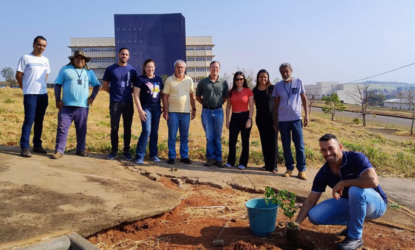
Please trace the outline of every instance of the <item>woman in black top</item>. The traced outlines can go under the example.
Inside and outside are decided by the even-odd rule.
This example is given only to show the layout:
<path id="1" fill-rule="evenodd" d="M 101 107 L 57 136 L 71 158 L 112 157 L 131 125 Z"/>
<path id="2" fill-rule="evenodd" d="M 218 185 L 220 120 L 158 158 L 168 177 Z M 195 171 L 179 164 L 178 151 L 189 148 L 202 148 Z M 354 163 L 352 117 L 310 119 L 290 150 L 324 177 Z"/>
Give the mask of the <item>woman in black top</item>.
<path id="1" fill-rule="evenodd" d="M 256 123 L 259 131 L 262 149 L 265 165 L 261 170 L 273 172 L 275 173 L 278 172 L 277 164 L 278 154 L 278 133 L 274 129 L 274 98 L 272 97 L 272 93 L 274 88 L 269 79 L 269 73 L 264 68 L 258 72 L 256 82 L 256 86 L 253 90 L 254 98 L 256 109 Z"/>

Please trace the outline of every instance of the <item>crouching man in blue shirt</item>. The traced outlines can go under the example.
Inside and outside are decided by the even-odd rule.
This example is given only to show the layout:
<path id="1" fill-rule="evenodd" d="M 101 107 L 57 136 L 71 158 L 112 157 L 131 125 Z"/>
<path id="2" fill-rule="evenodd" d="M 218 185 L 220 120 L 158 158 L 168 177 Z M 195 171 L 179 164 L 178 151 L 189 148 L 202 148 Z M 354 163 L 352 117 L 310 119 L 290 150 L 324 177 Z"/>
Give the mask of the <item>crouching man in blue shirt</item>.
<path id="1" fill-rule="evenodd" d="M 319 171 L 315 177 L 311 191 L 308 197 L 304 203 L 297 217 L 296 222 L 300 224 L 307 216 L 312 223 L 316 225 L 344 225 L 348 227 L 341 234 L 347 236 L 343 241 L 338 244 L 338 249 L 356 249 L 363 246 L 363 241 L 362 237 L 363 229 L 363 225 L 365 218 L 374 219 L 380 218 L 385 212 L 387 207 L 387 197 L 380 186 L 376 172 L 366 156 L 361 153 L 348 151 L 342 151 L 343 146 L 333 134 L 326 134 L 319 139 L 320 149 L 323 156 L 327 162 L 323 166 Z M 332 187 L 332 198 L 324 201 L 316 205 L 322 194 L 325 190 L 326 186 Z"/>

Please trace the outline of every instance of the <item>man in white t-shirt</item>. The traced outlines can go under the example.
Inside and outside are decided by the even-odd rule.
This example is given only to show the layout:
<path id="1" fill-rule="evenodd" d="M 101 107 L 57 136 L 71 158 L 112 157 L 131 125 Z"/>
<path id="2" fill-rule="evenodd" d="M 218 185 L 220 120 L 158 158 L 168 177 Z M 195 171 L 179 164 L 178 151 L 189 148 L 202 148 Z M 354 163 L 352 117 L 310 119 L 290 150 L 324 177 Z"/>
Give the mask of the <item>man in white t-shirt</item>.
<path id="1" fill-rule="evenodd" d="M 43 154 L 47 154 L 47 151 L 43 149 L 41 137 L 42 133 L 44 116 L 48 105 L 48 98 L 46 86 L 46 81 L 50 72 L 50 68 L 48 59 L 42 55 L 47 45 L 46 39 L 42 36 L 38 36 L 34 39 L 33 46 L 33 51 L 29 54 L 23 55 L 19 61 L 16 72 L 16 78 L 20 88 L 22 88 L 24 97 L 24 109 L 25 117 L 22 129 L 22 133 L 20 141 L 21 149 L 21 156 L 26 157 L 31 157 L 31 153 L 29 149 L 29 142 L 32 125 L 34 124 L 33 151 Z"/>

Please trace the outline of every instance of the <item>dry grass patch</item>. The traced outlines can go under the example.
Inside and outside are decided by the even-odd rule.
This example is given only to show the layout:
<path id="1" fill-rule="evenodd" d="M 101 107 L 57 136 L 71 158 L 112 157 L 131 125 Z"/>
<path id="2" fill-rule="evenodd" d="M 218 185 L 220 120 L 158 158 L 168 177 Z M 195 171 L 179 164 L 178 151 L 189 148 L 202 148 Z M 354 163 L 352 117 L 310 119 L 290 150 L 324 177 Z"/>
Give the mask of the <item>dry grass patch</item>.
<path id="1" fill-rule="evenodd" d="M 312 113 L 309 126 L 304 129 L 304 135 L 307 163 L 310 167 L 320 167 L 324 162 L 319 152 L 318 139 L 325 133 L 334 133 L 348 150 L 353 150 L 365 153 L 369 158 L 379 174 L 386 176 L 400 176 L 410 178 L 415 177 L 415 143 L 414 138 L 406 135 L 404 129 L 394 126 L 387 128 L 383 124 L 373 123 L 366 128 L 356 125 L 349 119 L 338 117 L 332 122 L 327 114 Z M 20 89 L 5 88 L 0 90 L 0 145 L 19 145 L 22 124 L 24 119 L 23 96 Z M 90 110 L 88 121 L 87 150 L 99 153 L 109 153 L 111 147 L 110 138 L 109 98 L 107 92 L 101 91 L 98 95 Z M 197 115 L 190 125 L 189 148 L 189 155 L 191 159 L 205 160 L 205 148 L 206 140 L 200 117 L 202 107 L 197 103 Z M 44 124 L 44 130 L 42 138 L 44 147 L 50 150 L 54 150 L 55 144 L 57 121 L 57 111 L 55 104 L 53 90 L 49 88 L 49 105 L 47 109 Z M 258 130 L 255 124 L 251 130 L 250 145 L 250 164 L 263 165 L 262 152 Z M 167 123 L 161 118 L 159 133 L 159 157 L 167 158 L 168 149 L 167 144 Z M 141 132 L 141 123 L 136 112 L 133 121 L 131 154 L 135 154 L 136 143 Z M 74 124 L 69 131 L 68 141 L 66 151 L 76 150 L 76 140 Z M 222 141 L 224 161 L 228 158 L 228 131 L 224 125 Z M 119 150 L 123 148 L 122 120 L 119 134 L 120 140 Z M 284 162 L 281 145 L 279 141 L 279 164 Z M 397 139 L 386 135 L 388 130 L 393 131 L 393 137 L 400 137 Z M 241 145 L 238 141 L 237 148 L 237 156 L 241 151 Z M 178 152 L 179 143 L 176 144 Z"/>

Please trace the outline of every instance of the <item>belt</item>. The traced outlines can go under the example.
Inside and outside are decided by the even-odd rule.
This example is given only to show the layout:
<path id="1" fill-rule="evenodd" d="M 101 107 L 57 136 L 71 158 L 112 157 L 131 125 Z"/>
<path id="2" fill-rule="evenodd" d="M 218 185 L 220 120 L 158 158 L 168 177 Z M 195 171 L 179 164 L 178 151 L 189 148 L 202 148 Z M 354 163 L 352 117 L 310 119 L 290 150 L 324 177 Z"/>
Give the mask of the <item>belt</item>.
<path id="1" fill-rule="evenodd" d="M 204 110 L 205 109 L 214 110 L 221 108 L 222 108 L 222 105 L 214 107 L 210 107 L 203 105 Z"/>

